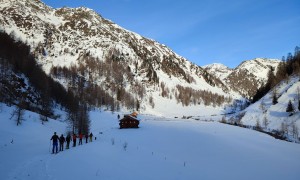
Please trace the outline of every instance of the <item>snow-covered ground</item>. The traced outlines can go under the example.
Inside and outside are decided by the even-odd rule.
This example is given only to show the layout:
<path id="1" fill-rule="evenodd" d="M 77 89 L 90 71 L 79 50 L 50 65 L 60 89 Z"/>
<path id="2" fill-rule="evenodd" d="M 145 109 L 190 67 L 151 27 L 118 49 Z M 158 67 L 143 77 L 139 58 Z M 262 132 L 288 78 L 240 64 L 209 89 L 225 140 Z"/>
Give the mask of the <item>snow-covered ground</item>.
<path id="1" fill-rule="evenodd" d="M 121 179 L 125 180 L 144 179 L 168 179 L 172 180 L 177 179 L 252 179 L 281 179 L 300 180 L 300 145 L 274 139 L 268 135 L 247 129 L 227 125 L 215 122 L 206 122 L 191 120 L 174 119 L 140 115 L 141 122 L 139 129 L 118 129 L 117 113 L 93 111 L 90 115 L 92 122 L 91 130 L 98 139 L 94 142 L 66 150 L 55 155 L 50 154 L 50 138 L 55 130 L 58 134 L 65 133 L 67 125 L 63 122 L 51 120 L 42 125 L 37 114 L 26 112 L 25 119 L 20 127 L 15 122 L 9 119 L 12 109 L 1 104 L 1 122 L 0 131 L 1 135 L 0 150 L 0 180 L 7 180 L 42 180 L 56 180 L 67 179 L 78 180 L 87 179 L 91 180 L 108 179 Z"/>
<path id="2" fill-rule="evenodd" d="M 245 115 L 242 119 L 242 123 L 246 125 L 250 125 L 255 126 L 258 121 L 260 126 L 264 127 L 264 120 L 268 121 L 267 122 L 267 129 L 273 130 L 274 129 L 281 130 L 282 123 L 288 126 L 289 135 L 292 136 L 292 128 L 293 122 L 297 128 L 299 133 L 300 125 L 300 112 L 298 109 L 298 96 L 300 84 L 299 77 L 295 76 L 296 77 L 292 77 L 287 81 L 283 81 L 280 83 L 272 90 L 265 96 L 255 103 L 250 105 L 245 111 Z M 289 100 L 291 100 L 295 111 L 291 117 L 290 113 L 286 112 L 286 110 Z M 272 99 L 275 88 L 278 98 L 278 103 L 273 105 Z"/>

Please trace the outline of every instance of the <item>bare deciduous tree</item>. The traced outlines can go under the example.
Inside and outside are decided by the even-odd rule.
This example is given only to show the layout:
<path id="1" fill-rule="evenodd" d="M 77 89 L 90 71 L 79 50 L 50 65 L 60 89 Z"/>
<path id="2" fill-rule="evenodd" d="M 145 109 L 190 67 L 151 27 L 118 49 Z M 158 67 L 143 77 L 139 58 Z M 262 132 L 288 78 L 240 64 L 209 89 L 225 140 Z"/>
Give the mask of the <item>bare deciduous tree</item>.
<path id="1" fill-rule="evenodd" d="M 23 104 L 21 103 L 18 105 L 16 105 L 14 110 L 12 111 L 11 118 L 9 119 L 15 118 L 16 123 L 17 121 L 17 126 L 21 124 L 24 119 L 24 115 L 25 111 L 23 107 L 24 106 L 20 104 Z"/>
<path id="2" fill-rule="evenodd" d="M 282 134 L 283 135 L 288 135 L 288 127 L 286 123 L 282 122 L 281 125 L 280 131 Z"/>
<path id="3" fill-rule="evenodd" d="M 255 129 L 259 131 L 263 129 L 262 128 L 260 124 L 259 120 L 256 121 Z"/>
<path id="4" fill-rule="evenodd" d="M 269 123 L 268 118 L 267 120 L 266 114 L 263 119 L 263 124 L 266 129 Z"/>
<path id="5" fill-rule="evenodd" d="M 295 122 L 293 122 L 292 125 L 292 131 L 293 137 L 297 139 L 299 135 L 299 131 L 297 126 Z"/>

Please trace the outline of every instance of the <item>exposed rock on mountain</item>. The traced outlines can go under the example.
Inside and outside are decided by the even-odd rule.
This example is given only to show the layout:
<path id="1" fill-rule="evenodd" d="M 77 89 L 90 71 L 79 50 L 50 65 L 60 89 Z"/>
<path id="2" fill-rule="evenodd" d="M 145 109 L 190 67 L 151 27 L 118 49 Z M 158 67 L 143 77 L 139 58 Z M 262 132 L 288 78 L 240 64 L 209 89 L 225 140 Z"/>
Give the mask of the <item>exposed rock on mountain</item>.
<path id="1" fill-rule="evenodd" d="M 228 86 L 231 90 L 239 92 L 242 95 L 248 98 L 250 98 L 256 93 L 257 89 L 267 82 L 268 74 L 270 70 L 276 73 L 278 65 L 282 61 L 274 59 L 256 58 L 256 59 L 244 61 L 237 68 L 231 69 L 221 64 L 215 64 L 204 66 L 204 69 L 208 71 L 211 74 L 221 79 L 224 84 Z"/>
<path id="2" fill-rule="evenodd" d="M 260 60 L 246 61 L 236 68 L 231 69 L 221 66 L 203 68 L 183 58 L 164 45 L 125 29 L 104 18 L 89 8 L 65 8 L 54 9 L 37 0 L 4 0 L 0 7 L 0 27 L 2 31 L 8 34 L 16 40 L 21 41 L 31 47 L 31 52 L 35 57 L 37 62 L 45 72 L 75 94 L 82 100 L 88 103 L 92 106 L 105 107 L 111 110 L 117 110 L 122 108 L 148 111 L 152 109 L 157 112 L 162 111 L 162 102 L 180 104 L 179 108 L 194 105 L 196 114 L 198 108 L 213 107 L 224 107 L 224 105 L 232 103 L 232 99 L 239 99 L 242 95 L 249 98 L 255 93 L 256 88 L 260 86 L 265 79 L 270 66 L 276 67 L 276 63 Z M 259 77 L 255 70 L 263 72 Z"/>

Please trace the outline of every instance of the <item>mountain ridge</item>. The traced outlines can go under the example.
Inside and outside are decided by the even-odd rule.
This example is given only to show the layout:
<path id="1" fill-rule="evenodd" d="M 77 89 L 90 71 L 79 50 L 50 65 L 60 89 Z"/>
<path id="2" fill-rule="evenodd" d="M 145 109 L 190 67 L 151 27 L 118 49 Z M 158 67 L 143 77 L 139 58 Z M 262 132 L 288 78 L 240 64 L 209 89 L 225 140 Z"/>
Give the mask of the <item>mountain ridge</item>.
<path id="1" fill-rule="evenodd" d="M 108 87 L 107 91 L 112 95 L 117 93 L 115 89 L 122 89 L 127 92 L 131 91 L 133 87 L 133 80 L 143 91 L 154 92 L 155 85 L 163 88 L 155 89 L 161 91 L 159 95 L 169 99 L 176 96 L 180 103 L 184 101 L 186 105 L 190 104 L 193 100 L 185 100 L 178 95 L 191 88 L 191 92 L 196 95 L 198 90 L 211 92 L 218 96 L 229 96 L 227 88 L 218 78 L 212 76 L 200 67 L 192 63 L 174 52 L 166 46 L 150 39 L 145 38 L 137 34 L 122 28 L 88 8 L 63 8 L 53 9 L 40 1 L 21 0 L 8 2 L 1 6 L 1 13 L 0 22 L 3 31 L 31 46 L 37 61 L 47 73 L 51 75 L 54 71 L 62 71 L 63 68 L 76 69 L 82 68 L 87 69 L 79 76 L 84 76 L 86 81 L 99 86 Z M 134 98 L 146 107 L 152 95 L 144 94 Z M 64 77 L 52 74 L 52 77 L 61 82 L 65 81 L 64 87 L 70 88 L 70 81 Z M 203 102 L 203 96 L 194 100 L 196 104 Z M 119 84 L 115 88 L 110 85 L 113 83 Z M 98 76 L 104 71 L 108 74 Z M 104 66 L 110 70 L 103 70 Z M 115 72 L 117 68 L 122 72 Z M 108 80 L 106 76 L 110 76 Z"/>
<path id="2" fill-rule="evenodd" d="M 239 92 L 239 93 L 248 98 L 250 98 L 256 93 L 257 89 L 266 83 L 268 79 L 268 75 L 269 71 L 273 71 L 273 73 L 277 73 L 277 67 L 281 61 L 276 59 L 261 58 L 257 58 L 250 60 L 246 60 L 240 63 L 237 67 L 232 69 L 222 64 L 213 64 L 204 66 L 202 67 L 210 73 L 218 77 L 225 84 L 232 89 Z"/>
<path id="3" fill-rule="evenodd" d="M 286 62 L 274 59 L 258 58 L 243 61 L 236 68 L 230 68 L 219 63 L 200 67 L 174 52 L 165 45 L 159 43 L 154 40 L 143 37 L 136 33 L 127 30 L 110 21 L 88 8 L 81 7 L 77 8 L 62 8 L 54 9 L 37 0 L 22 0 L 18 1 L 5 1 L 0 7 L 1 17 L 0 15 L 1 38 L 4 31 L 11 39 L 7 41 L 15 41 L 16 46 L 30 48 L 30 56 L 34 57 L 37 64 L 50 78 L 61 85 L 66 90 L 65 95 L 75 95 L 74 99 L 81 105 L 76 108 L 84 108 L 83 117 L 88 109 L 98 108 L 107 111 L 128 112 L 137 111 L 141 113 L 167 117 L 179 117 L 206 120 L 213 117 L 218 118 L 224 115 L 234 114 L 233 118 L 241 118 L 240 122 L 253 126 L 254 122 L 253 115 L 258 118 L 259 124 L 263 121 L 261 113 L 257 113 L 250 107 L 257 107 L 258 104 L 247 107 L 257 94 L 259 90 L 264 93 L 270 93 L 265 97 L 270 101 L 271 91 L 275 92 L 277 83 L 298 70 L 297 57 Z M 299 115 L 298 110 L 293 118 L 284 117 L 288 126 L 294 126 L 293 122 Z M 277 75 L 277 71 L 284 73 L 274 81 L 269 83 L 269 75 Z M 31 101 L 33 109 L 37 109 L 43 103 Z M 9 84 L 9 77 L 2 76 L 4 83 Z M 272 128 L 279 129 L 278 122 L 273 122 Z M 28 96 L 46 96 L 42 93 L 36 95 L 30 92 Z M 263 91 L 266 83 L 272 89 Z M 19 105 L 15 97 L 11 104 Z M 42 92 L 47 92 L 48 87 L 44 87 Z M 20 84 L 23 80 L 18 80 L 14 84 Z M 23 89 L 27 89 L 31 86 L 27 84 Z M 271 114 L 265 117 L 274 119 Z M 56 118 L 56 114 L 51 114 L 52 118 Z M 281 111 L 286 107 L 280 105 Z M 19 63 L 24 66 L 25 61 Z M 0 68 L 7 68 L 5 64 Z M 10 97 L 3 97 L 9 101 Z M 72 105 L 65 103 L 72 109 Z M 294 84 L 298 85 L 294 78 Z M 278 100 L 286 103 L 283 99 Z M 293 92 L 297 89 L 293 87 Z M 270 106 L 271 109 L 276 106 Z"/>
<path id="4" fill-rule="evenodd" d="M 234 83 L 230 84 L 226 81 L 234 82 L 234 78 L 224 81 L 224 77 L 218 76 L 178 55 L 165 45 L 159 43 L 154 40 L 145 38 L 138 34 L 125 29 L 101 16 L 96 12 L 86 7 L 72 8 L 65 7 L 54 9 L 38 0 L 23 0 L 19 1 L 10 1 L 3 4 L 0 8 L 0 23 L 3 31 L 31 46 L 32 52 L 45 72 L 68 89 L 72 89 L 75 94 L 84 93 L 83 98 L 92 105 L 100 106 L 109 104 L 112 109 L 126 106 L 128 110 L 133 109 L 152 112 L 154 111 L 164 114 L 160 109 L 154 106 L 164 99 L 185 106 L 194 107 L 194 115 L 200 108 L 217 107 L 222 108 L 232 103 L 234 99 L 249 98 L 253 94 L 257 87 L 253 88 L 252 93 L 247 93 L 247 85 L 250 81 L 238 86 Z M 243 86 L 242 90 L 235 88 Z M 82 92 L 79 88 L 83 88 Z"/>

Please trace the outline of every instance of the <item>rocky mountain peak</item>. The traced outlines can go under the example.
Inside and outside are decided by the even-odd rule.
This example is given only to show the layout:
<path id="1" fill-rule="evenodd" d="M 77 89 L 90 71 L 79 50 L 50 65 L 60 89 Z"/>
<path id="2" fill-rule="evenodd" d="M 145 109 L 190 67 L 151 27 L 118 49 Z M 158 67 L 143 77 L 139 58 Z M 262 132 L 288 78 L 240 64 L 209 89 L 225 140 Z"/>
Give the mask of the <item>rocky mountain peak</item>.
<path id="1" fill-rule="evenodd" d="M 261 58 L 256 58 L 252 60 L 243 61 L 236 69 L 242 69 L 247 70 L 252 73 L 258 73 L 264 71 L 269 71 L 270 68 L 274 68 L 274 71 L 278 65 L 280 61 L 280 60 L 275 59 Z"/>
<path id="2" fill-rule="evenodd" d="M 187 60 L 174 52 L 168 47 L 153 40 L 143 37 L 136 33 L 129 31 L 106 19 L 91 9 L 82 7 L 76 8 L 62 8 L 54 9 L 37 0 L 23 0 L 19 1 L 6 1 L 0 8 L 0 26 L 4 32 L 29 45 L 39 64 L 47 74 L 51 75 L 55 79 L 63 83 L 65 88 L 78 88 L 76 83 L 82 83 L 84 78 L 85 86 L 81 85 L 81 88 L 87 88 L 92 85 L 101 87 L 101 91 L 112 98 L 108 101 L 118 101 L 123 103 L 125 96 L 130 96 L 127 100 L 132 102 L 137 101 L 146 108 L 151 100 L 152 108 L 153 104 L 151 97 L 155 96 L 160 98 L 152 98 L 158 102 L 161 97 L 169 100 L 175 97 L 176 103 L 180 102 L 185 105 L 199 105 L 204 102 L 206 106 L 214 104 L 219 106 L 225 103 L 229 103 L 231 99 L 240 97 L 238 93 L 244 94 L 245 88 L 241 92 L 233 82 L 234 78 L 242 77 L 233 74 L 233 70 L 221 64 L 216 64 L 203 68 Z M 208 96 L 220 97 L 218 103 L 213 100 Z"/>
<path id="3" fill-rule="evenodd" d="M 270 70 L 276 71 L 278 66 L 281 61 L 280 60 L 263 58 L 256 58 L 251 60 L 246 60 L 236 67 L 237 68 L 232 69 L 220 64 L 216 64 L 208 65 L 204 67 L 208 72 L 220 78 L 223 82 L 225 84 L 233 90 L 238 92 L 244 96 L 250 98 L 255 94 L 257 89 L 267 81 L 267 75 Z"/>
<path id="4" fill-rule="evenodd" d="M 232 71 L 233 70 L 223 64 L 219 63 L 215 63 L 208 65 L 202 67 L 206 70 L 211 74 L 212 74 L 217 77 L 221 80 L 224 81 L 224 80 Z"/>

